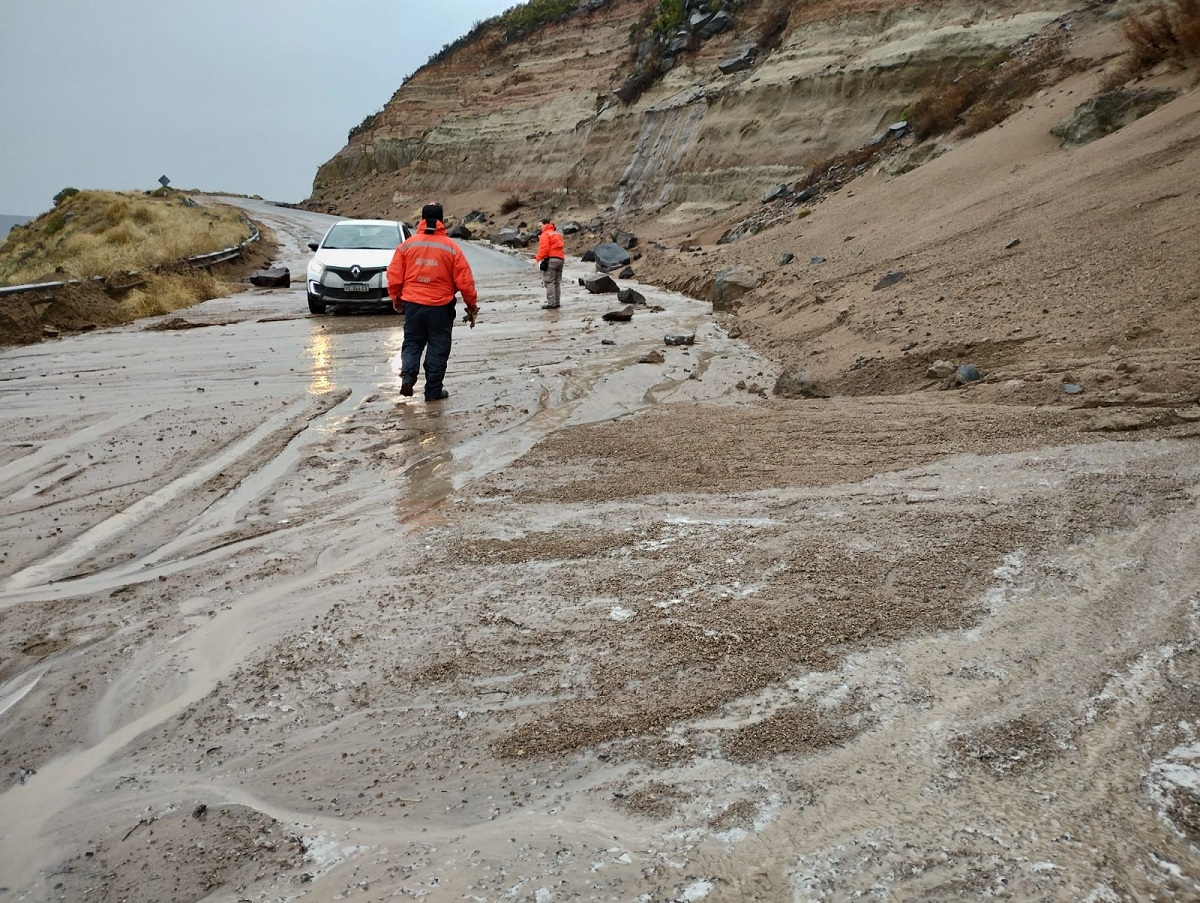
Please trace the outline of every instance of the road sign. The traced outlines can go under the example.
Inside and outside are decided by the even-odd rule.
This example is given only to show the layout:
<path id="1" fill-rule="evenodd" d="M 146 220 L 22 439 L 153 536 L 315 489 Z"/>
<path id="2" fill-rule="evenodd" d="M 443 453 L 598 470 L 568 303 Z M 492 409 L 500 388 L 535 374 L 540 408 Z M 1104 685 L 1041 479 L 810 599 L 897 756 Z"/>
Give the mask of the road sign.
<path id="1" fill-rule="evenodd" d="M 165 175 L 160 176 L 158 180 L 164 188 L 168 186 L 171 180 Z"/>

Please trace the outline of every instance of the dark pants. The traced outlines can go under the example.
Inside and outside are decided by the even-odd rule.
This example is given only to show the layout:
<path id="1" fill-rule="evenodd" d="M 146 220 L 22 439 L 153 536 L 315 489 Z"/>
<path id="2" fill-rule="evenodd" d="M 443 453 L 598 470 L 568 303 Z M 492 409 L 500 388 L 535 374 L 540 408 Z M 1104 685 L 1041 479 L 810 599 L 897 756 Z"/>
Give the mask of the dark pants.
<path id="1" fill-rule="evenodd" d="M 452 344 L 452 331 L 455 318 L 455 303 L 452 299 L 448 304 L 435 306 L 404 302 L 404 337 L 401 350 L 401 378 L 403 383 L 415 384 L 421 365 L 422 352 L 424 356 L 425 385 L 424 392 L 426 400 L 437 397 L 443 389 L 443 383 Z"/>

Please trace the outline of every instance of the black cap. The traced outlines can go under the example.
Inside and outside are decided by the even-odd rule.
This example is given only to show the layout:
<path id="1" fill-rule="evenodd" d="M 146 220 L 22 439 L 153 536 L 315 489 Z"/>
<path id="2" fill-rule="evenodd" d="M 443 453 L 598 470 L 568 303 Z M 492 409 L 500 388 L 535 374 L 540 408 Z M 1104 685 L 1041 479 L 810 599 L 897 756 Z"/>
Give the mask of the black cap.
<path id="1" fill-rule="evenodd" d="M 423 207 L 421 214 L 422 219 L 432 225 L 443 219 L 443 209 L 441 204 L 428 204 Z"/>

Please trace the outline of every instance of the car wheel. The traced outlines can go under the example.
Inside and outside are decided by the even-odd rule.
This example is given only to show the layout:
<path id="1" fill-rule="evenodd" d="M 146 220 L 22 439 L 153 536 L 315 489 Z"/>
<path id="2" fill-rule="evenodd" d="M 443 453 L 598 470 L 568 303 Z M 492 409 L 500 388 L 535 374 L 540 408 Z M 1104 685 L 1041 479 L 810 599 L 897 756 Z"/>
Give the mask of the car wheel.
<path id="1" fill-rule="evenodd" d="M 309 310 L 313 314 L 323 314 L 326 310 L 326 305 L 321 300 L 319 296 L 308 293 L 307 296 Z"/>

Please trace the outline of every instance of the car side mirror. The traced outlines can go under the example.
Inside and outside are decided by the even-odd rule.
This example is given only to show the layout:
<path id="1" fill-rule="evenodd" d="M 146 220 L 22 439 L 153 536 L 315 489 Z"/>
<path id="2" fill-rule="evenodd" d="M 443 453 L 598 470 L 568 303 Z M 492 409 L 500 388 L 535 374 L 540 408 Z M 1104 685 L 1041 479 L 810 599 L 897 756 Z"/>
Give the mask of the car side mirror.
<path id="1" fill-rule="evenodd" d="M 318 250 L 319 243 L 315 241 L 309 241 L 307 244 L 308 248 L 314 252 Z"/>

